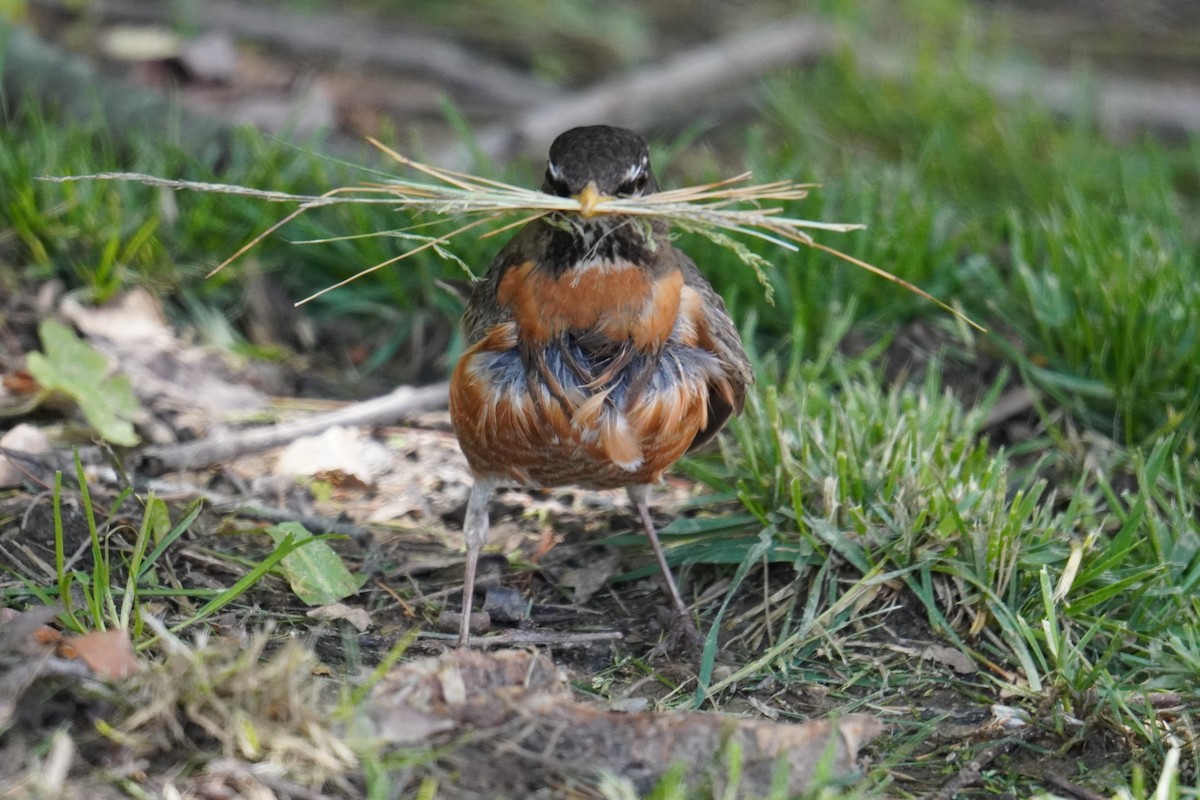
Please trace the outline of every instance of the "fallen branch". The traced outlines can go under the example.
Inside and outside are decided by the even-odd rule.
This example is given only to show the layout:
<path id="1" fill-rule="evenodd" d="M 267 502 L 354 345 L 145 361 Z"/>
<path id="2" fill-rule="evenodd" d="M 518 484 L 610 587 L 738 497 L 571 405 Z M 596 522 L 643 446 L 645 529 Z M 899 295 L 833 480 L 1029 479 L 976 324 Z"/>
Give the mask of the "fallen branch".
<path id="1" fill-rule="evenodd" d="M 1059 792 L 1081 800 L 1106 800 L 1107 796 L 1094 791 L 1088 788 L 1072 782 L 1047 770 L 1043 775 L 1043 781 Z"/>
<path id="2" fill-rule="evenodd" d="M 742 102 L 754 96 L 750 89 L 755 81 L 784 67 L 813 62 L 843 48 L 865 73 L 888 80 L 911 81 L 917 76 L 912 57 L 865 42 L 854 42 L 840 35 L 829 25 L 813 17 L 798 16 L 693 48 L 631 74 L 613 78 L 576 93 L 522 112 L 514 121 L 485 128 L 478 136 L 477 149 L 498 161 L 520 154 L 539 158 L 559 131 L 598 120 L 646 131 L 678 119 L 694 120 L 698 108 L 715 109 L 714 95 L 742 86 Z M 968 78 L 1008 103 L 1030 96 L 1062 116 L 1078 114 L 1081 94 L 1091 100 L 1097 122 L 1112 135 L 1128 135 L 1142 128 L 1177 135 L 1200 130 L 1200 90 L 1191 85 L 1100 75 L 1085 83 L 1077 72 L 978 61 L 967 66 Z M 461 148 L 437 155 L 438 164 L 466 164 L 469 154 Z"/>
<path id="3" fill-rule="evenodd" d="M 247 454 L 259 452 L 283 445 L 302 437 L 319 434 L 334 426 L 366 426 L 391 423 L 421 412 L 444 408 L 448 400 L 448 384 L 441 383 L 418 388 L 401 387 L 384 396 L 346 406 L 337 410 L 295 421 L 256 429 L 235 431 L 181 445 L 155 445 L 141 449 L 133 455 L 132 462 L 143 475 L 154 476 L 170 471 L 204 468 L 236 459 Z"/>
<path id="4" fill-rule="evenodd" d="M 784 67 L 813 61 L 832 52 L 838 41 L 830 27 L 809 16 L 794 16 L 689 49 L 633 73 L 606 80 L 589 88 L 525 111 L 511 122 L 483 129 L 478 138 L 478 148 L 494 160 L 506 160 L 519 153 L 541 158 L 556 134 L 577 125 L 599 122 L 646 131 L 668 120 L 694 120 L 698 108 L 713 108 L 713 96 L 740 87 L 746 88 L 765 75 Z M 466 153 L 445 153 L 436 158 L 439 164 L 463 164 Z M 743 102 L 754 96 L 748 93 L 743 96 Z"/>

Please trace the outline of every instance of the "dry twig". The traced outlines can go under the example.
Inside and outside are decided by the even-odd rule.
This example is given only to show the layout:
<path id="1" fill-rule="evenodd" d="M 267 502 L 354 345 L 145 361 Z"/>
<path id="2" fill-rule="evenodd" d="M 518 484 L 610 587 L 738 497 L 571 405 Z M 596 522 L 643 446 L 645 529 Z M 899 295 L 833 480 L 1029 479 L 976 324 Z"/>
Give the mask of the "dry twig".
<path id="1" fill-rule="evenodd" d="M 926 796 L 925 800 L 953 800 L 965 789 L 978 785 L 982 778 L 983 771 L 989 767 L 996 759 L 1037 735 L 1040 730 L 1034 726 L 1027 726 L 987 748 L 960 769 L 939 791 Z"/>
<path id="2" fill-rule="evenodd" d="M 139 450 L 135 458 L 142 474 L 153 475 L 184 469 L 200 469 L 289 443 L 304 436 L 315 435 L 333 426 L 362 426 L 393 422 L 414 414 L 443 407 L 447 402 L 448 384 L 441 383 L 418 388 L 400 387 L 384 396 L 304 419 L 259 429 L 245 430 L 179 445 L 156 445 Z"/>

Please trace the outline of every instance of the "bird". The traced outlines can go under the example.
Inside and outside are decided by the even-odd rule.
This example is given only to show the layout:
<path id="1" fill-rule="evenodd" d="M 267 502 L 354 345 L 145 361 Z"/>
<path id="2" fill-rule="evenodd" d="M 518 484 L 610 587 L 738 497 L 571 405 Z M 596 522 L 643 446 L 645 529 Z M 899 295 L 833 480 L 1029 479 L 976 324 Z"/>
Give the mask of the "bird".
<path id="1" fill-rule="evenodd" d="M 483 277 L 474 283 L 462 317 L 466 346 L 451 375 L 449 399 L 450 418 L 473 480 L 464 521 L 466 564 L 458 645 L 468 646 L 476 567 L 489 532 L 489 506 L 495 488 L 508 485 L 544 488 L 571 485 L 594 489 L 626 488 L 656 558 L 673 606 L 675 622 L 694 643 L 700 636 L 674 580 L 650 513 L 650 490 L 679 458 L 707 443 L 742 407 L 754 374 L 736 327 L 722 300 L 691 259 L 672 244 L 668 223 L 658 218 L 592 212 L 607 197 L 644 197 L 659 191 L 645 140 L 633 131 L 604 124 L 565 130 L 551 144 L 541 191 L 579 200 L 579 211 L 555 211 L 524 224 L 496 254 Z"/>

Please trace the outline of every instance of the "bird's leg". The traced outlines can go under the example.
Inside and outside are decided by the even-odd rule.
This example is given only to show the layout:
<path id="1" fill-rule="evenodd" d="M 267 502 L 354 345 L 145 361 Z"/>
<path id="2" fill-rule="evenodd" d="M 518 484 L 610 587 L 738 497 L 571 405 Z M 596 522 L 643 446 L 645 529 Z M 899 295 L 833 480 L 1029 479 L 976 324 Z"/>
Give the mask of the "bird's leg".
<path id="1" fill-rule="evenodd" d="M 464 537 L 467 549 L 467 556 L 464 585 L 462 595 L 462 610 L 460 626 L 459 647 L 469 646 L 469 630 L 477 564 L 483 546 L 487 540 L 489 532 L 489 505 L 494 485 L 492 481 L 476 478 L 470 492 L 464 524 Z"/>
<path id="2" fill-rule="evenodd" d="M 682 633 L 684 639 L 692 646 L 702 641 L 697 627 L 688 608 L 682 599 L 667 561 L 649 510 L 649 485 L 627 486 L 627 493 L 636 507 L 645 532 L 650 542 L 664 579 L 675 610 L 675 626 L 683 629 L 674 631 L 676 635 Z"/>

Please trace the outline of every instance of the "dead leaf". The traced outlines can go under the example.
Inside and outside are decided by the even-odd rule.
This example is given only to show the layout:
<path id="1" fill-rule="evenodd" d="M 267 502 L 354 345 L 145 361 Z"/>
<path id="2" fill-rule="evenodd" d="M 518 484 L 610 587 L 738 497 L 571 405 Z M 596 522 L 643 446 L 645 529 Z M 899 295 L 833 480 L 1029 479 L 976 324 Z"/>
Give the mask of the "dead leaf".
<path id="1" fill-rule="evenodd" d="M 379 450 L 383 445 L 365 438 L 357 430 L 335 425 L 319 435 L 297 439 L 286 448 L 276 461 L 275 474 L 289 476 L 305 476 L 327 481 L 338 487 L 364 489 L 372 487 L 381 458 Z M 381 459 L 385 465 L 388 459 L 385 448 Z"/>
<path id="2" fill-rule="evenodd" d="M 920 652 L 920 657 L 949 667 L 958 674 L 972 674 L 978 670 L 973 661 L 965 654 L 956 648 L 943 645 L 931 645 Z"/>
<path id="3" fill-rule="evenodd" d="M 37 382 L 27 370 L 18 369 L 3 374 L 0 378 L 0 385 L 7 392 L 15 396 L 25 396 L 34 394 L 39 391 L 40 387 Z"/>
<path id="4" fill-rule="evenodd" d="M 433 734 L 453 729 L 455 725 L 454 721 L 434 714 L 424 713 L 411 708 L 403 707 L 396 709 L 376 722 L 376 734 L 385 741 L 400 746 L 425 743 Z"/>
<path id="5" fill-rule="evenodd" d="M 181 41 L 179 36 L 165 27 L 146 25 L 114 25 L 107 29 L 100 38 L 100 46 L 103 53 L 111 59 L 134 62 L 161 60 L 177 56 L 181 47 Z"/>
<path id="6" fill-rule="evenodd" d="M 237 51 L 232 37 L 226 32 L 212 31 L 187 42 L 179 56 L 179 61 L 191 76 L 198 80 L 216 83 L 227 83 L 233 80 L 237 65 Z"/>
<path id="7" fill-rule="evenodd" d="M 42 430 L 32 425 L 22 423 L 12 428 L 0 438 L 0 448 L 36 455 L 45 454 L 51 451 L 49 439 Z M 25 479 L 23 471 L 4 455 L 0 453 L 0 488 L 8 488 L 21 485 Z"/>
<path id="8" fill-rule="evenodd" d="M 488 614 L 491 620 L 510 623 L 516 623 L 529 618 L 529 600 L 519 591 L 504 586 L 489 586 L 486 590 L 483 610 Z"/>
<path id="9" fill-rule="evenodd" d="M 69 295 L 61 302 L 60 313 L 74 324 L 88 339 L 89 343 L 119 365 L 144 407 L 152 411 L 138 420 L 154 441 L 167 442 L 207 435 L 212 427 L 229 415 L 249 413 L 267 406 L 267 397 L 242 381 L 228 378 L 233 371 L 227 363 L 227 356 L 216 349 L 185 344 L 178 339 L 168 323 L 158 299 L 143 289 L 134 289 L 99 307 L 85 306 Z M 170 422 L 166 427 L 155 420 Z"/>
<path id="10" fill-rule="evenodd" d="M 1025 710 L 1017 707 L 1000 704 L 992 704 L 991 709 L 993 717 L 993 722 L 1006 730 L 1016 730 L 1028 726 L 1030 722 L 1030 714 Z"/>
<path id="11" fill-rule="evenodd" d="M 536 564 L 540 563 L 542 558 L 555 547 L 562 542 L 564 538 L 562 534 L 556 532 L 552 526 L 546 525 L 542 530 L 537 544 L 531 558 L 532 562 Z"/>
<path id="12" fill-rule="evenodd" d="M 85 664 L 98 676 L 112 680 L 122 680 L 134 674 L 140 667 L 128 631 L 121 629 L 104 631 L 95 631 L 66 639 L 59 647 L 59 654 L 66 658 L 77 658 Z"/>
<path id="13" fill-rule="evenodd" d="M 358 632 L 365 632 L 374 624 L 370 615 L 365 609 L 349 606 L 340 602 L 326 605 L 311 609 L 307 612 L 307 616 L 314 619 L 325 621 L 343 620 L 350 623 Z"/>
<path id="14" fill-rule="evenodd" d="M 72 296 L 66 296 L 60 307 L 60 313 L 89 338 L 101 337 L 116 344 L 146 346 L 161 350 L 172 342 L 174 335 L 166 319 L 160 301 L 145 289 L 138 288 L 118 296 L 101 306 L 85 306 Z"/>
<path id="15" fill-rule="evenodd" d="M 584 604 L 598 591 L 606 585 L 615 572 L 619 562 L 617 556 L 608 556 L 590 563 L 586 566 L 568 571 L 558 581 L 560 585 L 574 590 L 573 601 L 577 604 Z"/>

